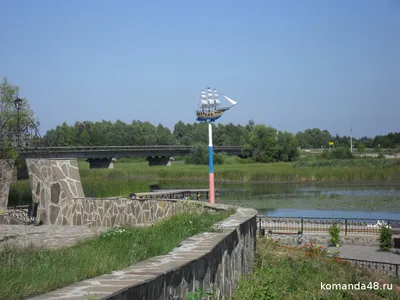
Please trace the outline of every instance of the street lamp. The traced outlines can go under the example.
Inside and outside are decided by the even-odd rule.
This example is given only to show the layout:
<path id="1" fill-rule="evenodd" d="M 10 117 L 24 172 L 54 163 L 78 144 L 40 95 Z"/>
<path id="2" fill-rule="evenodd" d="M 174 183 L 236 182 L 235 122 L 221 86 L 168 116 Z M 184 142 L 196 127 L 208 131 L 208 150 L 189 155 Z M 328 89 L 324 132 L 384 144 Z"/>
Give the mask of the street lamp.
<path id="1" fill-rule="evenodd" d="M 40 124 L 39 122 L 35 122 L 27 115 L 22 112 L 21 111 L 25 102 L 21 98 L 17 97 L 13 102 L 15 107 L 16 112 L 16 121 L 15 119 L 15 114 L 11 112 L 5 120 L 6 121 L 0 123 L 0 152 L 1 156 L 6 155 L 6 153 L 16 148 L 18 149 L 30 147 L 33 138 L 41 137 L 38 128 Z M 15 127 L 15 120 L 17 125 Z"/>
<path id="2" fill-rule="evenodd" d="M 17 110 L 17 147 L 19 148 L 21 147 L 20 138 L 20 110 L 22 106 L 23 102 L 23 100 L 18 97 L 14 100 L 15 107 Z"/>

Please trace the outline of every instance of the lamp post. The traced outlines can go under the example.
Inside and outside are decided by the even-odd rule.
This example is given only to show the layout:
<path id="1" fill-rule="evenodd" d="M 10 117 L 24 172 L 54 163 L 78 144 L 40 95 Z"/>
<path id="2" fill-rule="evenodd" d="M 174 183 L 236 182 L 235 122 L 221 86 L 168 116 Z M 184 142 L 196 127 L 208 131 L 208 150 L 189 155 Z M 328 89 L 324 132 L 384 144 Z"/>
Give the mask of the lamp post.
<path id="1" fill-rule="evenodd" d="M 33 139 L 34 138 L 40 137 L 39 129 L 38 128 L 40 124 L 39 122 L 34 122 L 29 116 L 25 114 L 21 111 L 25 102 L 20 98 L 18 97 L 13 101 L 16 112 L 16 114 L 11 112 L 5 120 L 0 127 L 0 156 L 8 156 L 7 153 L 13 149 L 21 150 L 30 146 Z"/>
<path id="2" fill-rule="evenodd" d="M 21 147 L 20 136 L 20 110 L 22 106 L 23 100 L 18 97 L 14 100 L 15 107 L 17 110 L 17 143 L 17 147 L 19 148 Z"/>

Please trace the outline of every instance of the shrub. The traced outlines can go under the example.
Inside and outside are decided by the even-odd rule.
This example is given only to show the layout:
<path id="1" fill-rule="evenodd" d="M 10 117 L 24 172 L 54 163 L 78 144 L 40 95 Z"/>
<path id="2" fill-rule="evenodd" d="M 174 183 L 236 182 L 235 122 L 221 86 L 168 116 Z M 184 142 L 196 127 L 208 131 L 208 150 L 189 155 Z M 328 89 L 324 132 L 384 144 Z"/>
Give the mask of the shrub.
<path id="1" fill-rule="evenodd" d="M 377 158 L 382 159 L 380 158 L 385 158 L 385 155 L 384 154 L 380 152 L 377 157 Z"/>
<path id="2" fill-rule="evenodd" d="M 392 230 L 387 226 L 382 226 L 380 229 L 380 236 L 379 240 L 380 244 L 379 246 L 381 251 L 389 251 L 392 247 Z"/>
<path id="3" fill-rule="evenodd" d="M 340 234 L 340 229 L 337 223 L 335 221 L 330 227 L 329 229 L 329 233 L 331 237 L 331 245 L 338 247 L 339 245 L 340 239 L 339 232 Z"/>

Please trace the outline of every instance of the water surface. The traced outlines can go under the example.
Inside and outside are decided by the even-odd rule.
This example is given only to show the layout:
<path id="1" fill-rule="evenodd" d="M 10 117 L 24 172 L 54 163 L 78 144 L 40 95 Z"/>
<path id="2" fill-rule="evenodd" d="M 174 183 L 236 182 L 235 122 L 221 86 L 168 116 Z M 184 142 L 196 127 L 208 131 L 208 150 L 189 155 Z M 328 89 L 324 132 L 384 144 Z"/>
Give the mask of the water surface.
<path id="1" fill-rule="evenodd" d="M 258 210 L 260 214 L 272 216 L 297 217 L 319 217 L 389 219 L 393 219 L 400 220 L 400 185 L 367 185 L 323 184 L 312 184 L 308 185 L 302 184 L 255 183 L 239 184 L 218 184 L 216 186 L 218 193 L 217 201 L 221 203 L 253 208 Z M 208 188 L 208 182 L 160 182 L 160 188 Z"/>

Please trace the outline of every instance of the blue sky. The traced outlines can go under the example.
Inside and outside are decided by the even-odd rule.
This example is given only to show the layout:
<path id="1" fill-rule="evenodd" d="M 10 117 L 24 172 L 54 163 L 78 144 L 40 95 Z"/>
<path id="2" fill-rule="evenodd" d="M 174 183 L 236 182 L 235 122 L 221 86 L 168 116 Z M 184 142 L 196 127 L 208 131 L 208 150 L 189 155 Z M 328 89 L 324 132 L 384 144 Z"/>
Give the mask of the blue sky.
<path id="1" fill-rule="evenodd" d="M 35 0 L 0 0 L 0 77 L 6 76 L 10 82 L 20 86 L 20 96 L 27 98 L 41 124 L 42 133 L 65 121 L 69 124 L 79 121 L 121 120 L 129 123 L 134 119 L 165 125 L 171 128 L 178 121 L 195 122 L 195 113 L 200 97 L 200 90 L 208 86 L 215 87 L 240 103 L 220 119 L 222 123 L 246 124 L 249 119 L 292 132 L 318 127 L 342 135 L 348 135 L 352 125 L 355 136 L 372 136 L 400 130 L 400 2 L 396 0 L 312 1 L 224 1 L 167 1 Z"/>

